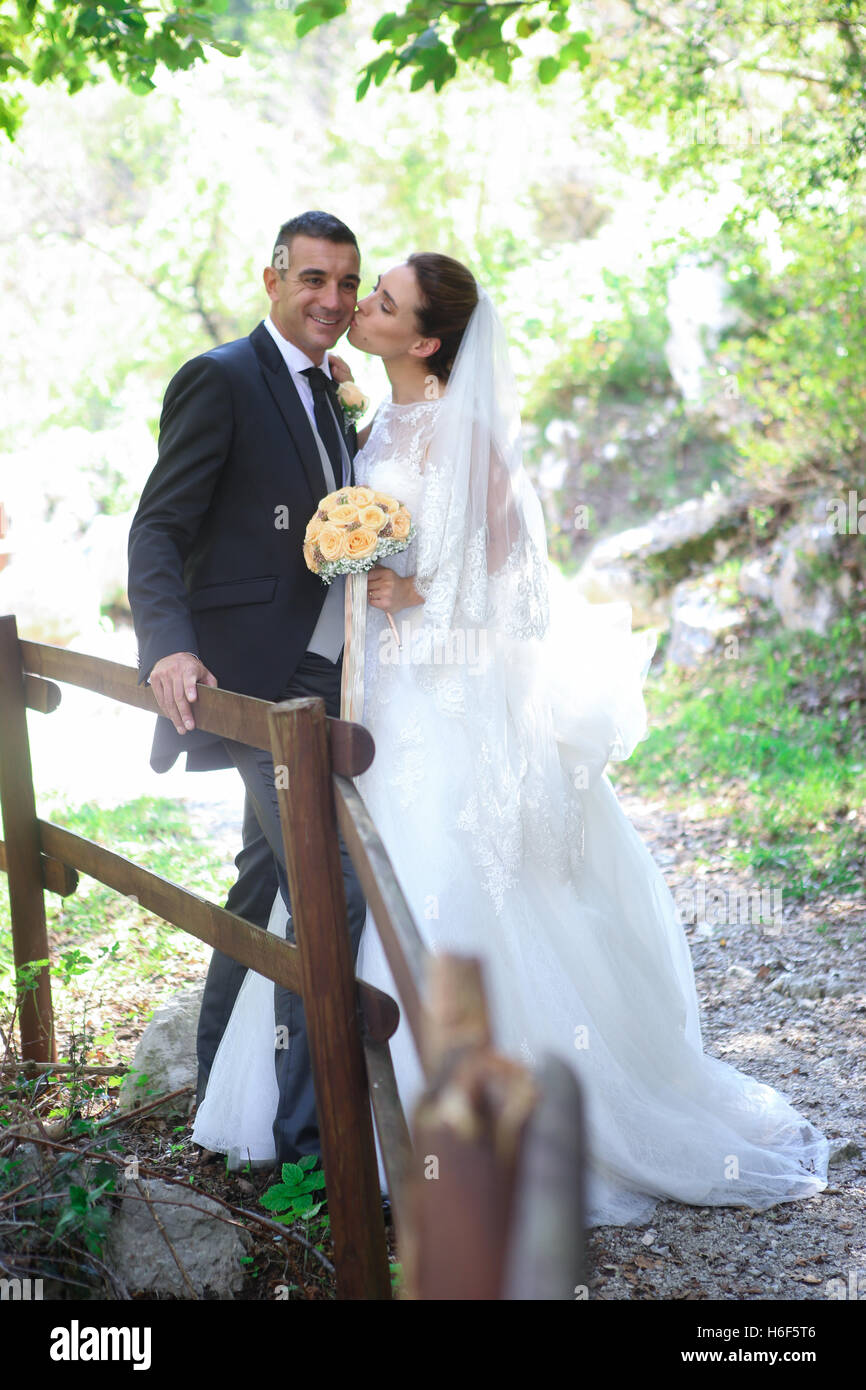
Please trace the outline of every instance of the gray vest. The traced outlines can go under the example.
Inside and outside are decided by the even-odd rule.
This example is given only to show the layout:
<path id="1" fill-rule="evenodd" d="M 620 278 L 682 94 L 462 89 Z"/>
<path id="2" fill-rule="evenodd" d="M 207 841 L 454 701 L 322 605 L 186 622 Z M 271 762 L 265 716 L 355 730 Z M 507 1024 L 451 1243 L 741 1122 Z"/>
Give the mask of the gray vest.
<path id="1" fill-rule="evenodd" d="M 308 650 L 321 655 L 336 663 L 340 656 L 344 644 L 345 622 L 345 576 L 337 576 L 328 587 L 324 603 L 316 626 L 308 644 Z M 330 459 L 313 421 L 310 422 L 319 451 L 328 492 L 336 491 L 337 485 Z M 343 477 L 340 481 L 341 486 L 351 475 L 351 463 L 338 420 L 338 431 L 343 459 Z"/>

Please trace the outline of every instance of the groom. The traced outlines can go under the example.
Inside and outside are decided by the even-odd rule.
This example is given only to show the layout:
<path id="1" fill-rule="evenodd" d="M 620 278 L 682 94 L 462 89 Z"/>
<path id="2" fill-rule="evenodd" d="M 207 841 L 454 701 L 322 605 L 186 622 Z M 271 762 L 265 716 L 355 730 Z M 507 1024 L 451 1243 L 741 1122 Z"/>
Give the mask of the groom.
<path id="1" fill-rule="evenodd" d="M 316 210 L 296 217 L 282 225 L 263 281 L 271 303 L 270 316 L 247 337 L 213 349 L 184 364 L 167 387 L 161 419 L 158 460 L 143 492 L 129 537 L 129 595 L 139 647 L 140 682 L 149 681 L 160 709 L 150 760 L 156 772 L 166 771 L 185 749 L 188 771 L 237 766 L 246 787 L 242 848 L 236 859 L 238 874 L 225 907 L 261 928 L 266 927 L 277 886 L 291 911 L 271 754 L 195 729 L 196 682 L 274 701 L 310 696 L 323 697 L 328 715 L 339 716 L 344 615 L 342 583 L 326 586 L 304 566 L 302 547 L 306 525 L 322 496 L 351 481 L 356 432 L 345 425 L 326 355 L 352 321 L 359 283 L 360 256 L 354 233 L 334 216 Z M 275 1063 L 280 1098 L 273 1129 L 278 1163 L 319 1151 L 318 1126 L 303 1005 L 298 996 L 275 985 L 277 1036 Z M 214 949 L 204 991 L 198 1030 L 198 1102 L 202 1102 L 215 1053 L 245 975 L 246 968 Z M 340 840 L 350 938 L 356 955 L 365 918 L 365 902 L 347 851 Z"/>

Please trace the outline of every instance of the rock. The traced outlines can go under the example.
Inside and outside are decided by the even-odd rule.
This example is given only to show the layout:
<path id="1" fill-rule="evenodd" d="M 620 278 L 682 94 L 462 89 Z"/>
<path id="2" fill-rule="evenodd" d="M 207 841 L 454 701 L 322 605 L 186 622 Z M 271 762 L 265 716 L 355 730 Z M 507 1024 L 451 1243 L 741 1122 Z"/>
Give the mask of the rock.
<path id="1" fill-rule="evenodd" d="M 761 602 L 770 602 L 772 595 L 772 575 L 770 571 L 771 566 L 765 557 L 755 557 L 742 565 L 738 577 L 738 586 L 742 596 L 756 599 Z"/>
<path id="2" fill-rule="evenodd" d="M 831 1149 L 829 1160 L 829 1164 L 841 1163 L 849 1159 L 860 1157 L 862 1153 L 861 1147 L 854 1140 L 849 1140 Z"/>
<path id="3" fill-rule="evenodd" d="M 106 1262 L 113 1268 L 133 1294 L 170 1295 L 189 1299 L 190 1291 L 155 1218 L 155 1212 L 197 1295 L 229 1299 L 242 1290 L 244 1279 L 242 1261 L 252 1242 L 248 1233 L 226 1222 L 224 1209 L 203 1194 L 157 1180 L 143 1180 L 127 1183 L 110 1226 L 106 1246 Z M 147 1195 L 154 1210 L 141 1197 Z"/>
<path id="4" fill-rule="evenodd" d="M 781 617 L 783 626 L 790 630 L 810 630 L 823 635 L 844 608 L 852 589 L 852 578 L 843 568 L 843 563 L 850 555 L 850 537 L 835 533 L 828 523 L 826 502 L 818 499 L 806 519 L 780 533 L 774 542 L 771 554 L 776 567 L 771 582 L 771 599 Z"/>
<path id="5" fill-rule="evenodd" d="M 840 997 L 846 992 L 847 982 L 838 970 L 830 970 L 825 974 L 809 975 L 783 974 L 769 987 L 773 990 L 804 1001 L 817 1000 L 827 997 Z"/>
<path id="6" fill-rule="evenodd" d="M 578 574 L 576 584 L 590 601 L 605 602 L 620 599 L 632 604 L 635 626 L 667 626 L 670 610 L 669 589 L 697 569 L 718 562 L 728 550 L 727 542 L 739 534 L 747 505 L 744 499 L 728 497 L 715 489 L 701 498 L 691 499 L 668 511 L 658 513 L 649 523 L 606 538 L 594 546 Z"/>
<path id="7" fill-rule="evenodd" d="M 172 1092 L 186 1086 L 195 1086 L 197 1078 L 196 1035 L 202 989 L 181 992 L 158 1010 L 142 1035 L 136 1048 L 131 1071 L 123 1080 L 119 1094 L 118 1103 L 120 1111 L 129 1112 L 162 1094 Z M 169 1118 L 186 1119 L 192 1107 L 194 1091 L 175 1098 L 154 1112 Z"/>
<path id="8" fill-rule="evenodd" d="M 672 664 L 682 667 L 694 667 L 718 648 L 736 629 L 745 625 L 747 618 L 746 612 L 726 604 L 718 594 L 718 582 L 710 575 L 698 579 L 682 581 L 674 590 L 672 605 L 672 632 L 667 658 Z"/>
<path id="9" fill-rule="evenodd" d="M 748 967 L 736 963 L 727 968 L 726 976 L 734 981 L 746 985 L 754 983 L 756 977 L 754 972 Z"/>

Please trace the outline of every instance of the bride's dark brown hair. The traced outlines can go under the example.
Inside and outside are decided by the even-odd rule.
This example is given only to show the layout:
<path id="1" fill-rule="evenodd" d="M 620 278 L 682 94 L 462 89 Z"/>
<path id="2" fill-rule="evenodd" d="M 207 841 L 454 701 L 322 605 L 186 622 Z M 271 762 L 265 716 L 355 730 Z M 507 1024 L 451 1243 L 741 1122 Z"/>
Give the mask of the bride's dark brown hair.
<path id="1" fill-rule="evenodd" d="M 478 289 L 475 279 L 466 267 L 451 257 L 435 253 L 413 253 L 406 262 L 414 270 L 421 300 L 416 314 L 419 330 L 424 337 L 438 338 L 441 346 L 427 360 L 431 372 L 444 383 L 448 380 L 464 332 L 478 300 Z"/>

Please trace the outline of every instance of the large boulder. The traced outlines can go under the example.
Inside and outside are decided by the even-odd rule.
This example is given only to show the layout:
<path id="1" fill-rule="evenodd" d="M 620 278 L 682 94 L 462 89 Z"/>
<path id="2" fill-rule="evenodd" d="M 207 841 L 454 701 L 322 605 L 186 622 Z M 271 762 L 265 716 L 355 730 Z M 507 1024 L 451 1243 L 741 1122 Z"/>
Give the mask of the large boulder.
<path id="1" fill-rule="evenodd" d="M 106 1261 L 133 1294 L 190 1298 L 190 1285 L 198 1297 L 231 1299 L 243 1289 L 244 1277 L 242 1258 L 248 1254 L 252 1239 L 246 1231 L 226 1221 L 227 1212 L 217 1203 L 197 1191 L 157 1180 L 134 1179 L 125 1182 L 118 1210 L 113 1215 L 106 1244 Z M 187 1279 L 182 1274 L 169 1245 L 174 1248 Z"/>
<path id="2" fill-rule="evenodd" d="M 129 1112 L 163 1094 L 167 1094 L 188 1086 L 195 1086 L 197 1077 L 196 1036 L 202 989 L 180 992 L 158 1010 L 139 1040 L 130 1072 L 125 1076 L 120 1089 L 118 1103 L 121 1111 Z M 186 1119 L 192 1108 L 194 1092 L 178 1096 L 159 1107 L 156 1113 L 167 1118 Z"/>
<path id="3" fill-rule="evenodd" d="M 748 502 L 743 497 L 729 497 L 715 489 L 703 497 L 691 499 L 670 510 L 657 514 L 649 523 L 603 539 L 594 547 L 576 578 L 579 590 L 592 602 L 626 601 L 632 606 L 635 626 L 667 626 L 671 611 L 670 589 L 697 571 L 721 562 L 733 549 L 742 533 Z"/>

